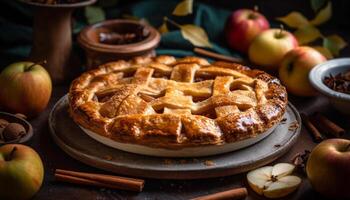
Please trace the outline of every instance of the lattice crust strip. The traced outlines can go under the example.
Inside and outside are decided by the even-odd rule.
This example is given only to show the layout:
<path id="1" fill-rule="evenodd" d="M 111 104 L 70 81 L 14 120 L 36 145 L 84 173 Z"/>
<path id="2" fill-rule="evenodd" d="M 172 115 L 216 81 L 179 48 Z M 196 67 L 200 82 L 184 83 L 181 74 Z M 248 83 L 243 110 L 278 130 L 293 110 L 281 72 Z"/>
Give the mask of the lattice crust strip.
<path id="1" fill-rule="evenodd" d="M 261 71 L 251 70 L 247 67 L 232 63 L 216 62 L 211 64 L 202 58 L 188 57 L 178 60 L 170 56 L 160 56 L 155 58 L 136 58 L 129 62 L 122 61 L 107 63 L 94 70 L 85 73 L 72 82 L 69 95 L 71 115 L 78 124 L 117 141 L 141 144 L 158 147 L 172 148 L 232 142 L 255 136 L 265 131 L 280 121 L 286 108 L 287 98 L 285 89 L 277 79 Z"/>

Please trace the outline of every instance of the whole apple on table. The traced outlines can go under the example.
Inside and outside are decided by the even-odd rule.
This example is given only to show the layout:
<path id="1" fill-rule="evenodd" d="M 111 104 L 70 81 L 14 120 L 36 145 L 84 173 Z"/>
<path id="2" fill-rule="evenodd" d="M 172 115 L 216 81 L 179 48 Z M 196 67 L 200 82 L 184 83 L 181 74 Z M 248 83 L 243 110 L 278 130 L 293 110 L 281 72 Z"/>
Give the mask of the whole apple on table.
<path id="1" fill-rule="evenodd" d="M 271 29 L 264 31 L 255 38 L 252 42 L 249 48 L 249 52 L 248 53 L 250 61 L 266 70 L 277 70 L 282 60 L 286 53 L 298 46 L 298 42 L 294 36 L 294 35 L 289 32 L 282 29 Z"/>
<path id="2" fill-rule="evenodd" d="M 305 46 L 301 46 L 295 48 L 287 53 L 282 60 L 280 64 L 279 71 L 279 77 L 282 82 L 286 87 L 289 92 L 295 95 L 302 96 L 313 96 L 317 94 L 315 90 L 311 85 L 309 81 L 309 73 L 313 67 L 317 65 L 326 61 L 327 60 L 324 56 L 314 49 L 310 47 Z"/>
<path id="3" fill-rule="evenodd" d="M 313 188 L 318 192 L 327 197 L 331 199 L 350 199 L 350 140 L 340 139 L 328 139 L 319 144 L 314 148 L 309 156 L 306 167 L 307 176 Z"/>
<path id="4" fill-rule="evenodd" d="M 43 181 L 44 174 L 44 170 L 42 162 L 38 154 L 31 148 L 27 146 L 18 144 L 8 144 L 0 147 L 0 200 L 25 200 L 30 199 L 33 195 L 37 193 L 41 186 Z"/>
<path id="5" fill-rule="evenodd" d="M 243 53 L 247 53 L 250 45 L 254 38 L 258 35 L 263 31 L 269 29 L 270 25 L 268 21 L 262 14 L 255 10 L 245 9 L 240 9 L 235 11 L 231 14 L 227 20 L 226 25 L 225 31 L 227 43 L 231 48 L 239 51 Z"/>
<path id="6" fill-rule="evenodd" d="M 41 65 L 31 62 L 18 62 L 10 65 L 3 70 L 0 75 L 0 107 L 12 113 L 20 113 L 24 114 L 29 117 L 33 117 L 36 116 L 45 109 L 49 101 L 51 95 L 52 89 L 52 85 L 50 77 L 47 71 Z"/>

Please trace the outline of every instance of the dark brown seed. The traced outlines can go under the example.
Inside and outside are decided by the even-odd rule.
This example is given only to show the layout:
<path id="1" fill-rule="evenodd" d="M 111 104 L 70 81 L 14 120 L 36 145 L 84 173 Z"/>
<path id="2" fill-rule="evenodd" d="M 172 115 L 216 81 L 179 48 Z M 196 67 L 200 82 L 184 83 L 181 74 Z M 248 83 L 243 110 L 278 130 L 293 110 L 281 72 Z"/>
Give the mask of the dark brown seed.
<path id="1" fill-rule="evenodd" d="M 3 130 L 6 128 L 1 128 L 0 126 L 0 142 L 3 142 L 4 141 L 3 134 Z"/>
<path id="2" fill-rule="evenodd" d="M 27 119 L 27 116 L 21 113 L 18 113 L 14 115 L 17 117 L 23 119 Z"/>
<path id="3" fill-rule="evenodd" d="M 4 119 L 0 119 L 0 129 L 1 127 L 5 128 L 9 123 L 8 121 Z"/>
<path id="4" fill-rule="evenodd" d="M 27 133 L 24 127 L 20 124 L 16 123 L 9 123 L 3 131 L 3 137 L 4 141 L 9 142 L 7 141 L 12 141 L 18 139 Z"/>

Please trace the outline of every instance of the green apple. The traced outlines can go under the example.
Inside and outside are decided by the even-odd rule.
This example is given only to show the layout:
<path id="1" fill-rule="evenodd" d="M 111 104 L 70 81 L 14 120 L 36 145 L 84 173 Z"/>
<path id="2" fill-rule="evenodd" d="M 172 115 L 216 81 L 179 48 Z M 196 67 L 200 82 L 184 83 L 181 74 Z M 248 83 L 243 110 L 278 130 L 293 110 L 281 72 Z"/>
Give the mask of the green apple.
<path id="1" fill-rule="evenodd" d="M 349 190 L 350 182 L 350 140 L 342 139 L 328 139 L 317 145 L 312 151 L 307 161 L 306 170 L 308 178 L 313 188 L 317 191 L 323 195 L 328 197 L 332 199 L 350 199 L 350 188 Z"/>
<path id="2" fill-rule="evenodd" d="M 18 62 L 10 65 L 3 70 L 0 75 L 0 106 L 12 113 L 21 113 L 26 115 L 30 117 L 33 117 L 37 115 L 46 108 L 51 95 L 52 89 L 52 85 L 50 77 L 47 71 L 43 67 L 38 64 L 35 64 L 31 62 Z"/>
<path id="3" fill-rule="evenodd" d="M 295 37 L 289 32 L 282 29 L 269 29 L 264 31 L 256 37 L 251 44 L 248 52 L 250 61 L 266 70 L 277 70 L 282 59 L 287 52 L 293 49 L 299 45 Z"/>
<path id="4" fill-rule="evenodd" d="M 42 184 L 44 175 L 44 170 L 42 162 L 38 154 L 31 148 L 27 146 L 18 144 L 8 144 L 0 147 L 0 199 L 12 200 L 21 200 L 30 199 L 40 188 Z"/>
<path id="5" fill-rule="evenodd" d="M 304 46 L 300 46 L 288 52 L 284 57 L 280 65 L 279 72 L 279 77 L 282 82 L 286 87 L 288 91 L 293 94 L 299 96 L 313 96 L 317 94 L 317 93 L 311 85 L 309 81 L 308 77 L 310 70 L 318 64 L 326 61 L 325 57 L 313 48 Z"/>

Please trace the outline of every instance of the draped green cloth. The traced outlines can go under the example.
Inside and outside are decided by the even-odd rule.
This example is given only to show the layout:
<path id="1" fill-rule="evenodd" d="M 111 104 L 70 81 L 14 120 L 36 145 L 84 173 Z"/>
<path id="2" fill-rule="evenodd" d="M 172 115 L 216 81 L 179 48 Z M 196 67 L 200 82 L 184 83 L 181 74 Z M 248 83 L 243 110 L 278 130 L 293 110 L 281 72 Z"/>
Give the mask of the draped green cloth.
<path id="1" fill-rule="evenodd" d="M 155 27 L 159 27 L 163 22 L 163 17 L 166 16 L 180 24 L 194 24 L 202 27 L 207 33 L 213 46 L 211 50 L 225 55 L 238 56 L 236 53 L 228 49 L 225 43 L 224 32 L 225 21 L 231 11 L 207 5 L 203 3 L 195 1 L 192 15 L 185 16 L 173 16 L 172 12 L 179 1 L 173 0 L 145 0 L 143 1 L 121 1 L 116 6 L 105 9 L 106 17 L 108 19 L 120 18 L 126 15 L 146 20 Z M 32 42 L 32 27 L 33 9 L 17 1 L 11 0 L 2 0 L 0 3 L 0 12 L 9 14 L 0 16 L 0 68 L 12 62 L 25 59 L 29 54 Z M 182 37 L 180 30 L 176 27 L 168 23 L 169 32 L 162 35 L 161 43 L 157 50 L 157 54 L 167 54 L 177 56 L 193 55 L 193 45 Z M 75 11 L 73 27 L 74 38 L 87 23 L 83 9 L 79 9 Z M 79 47 L 75 44 L 75 50 L 79 52 Z"/>

